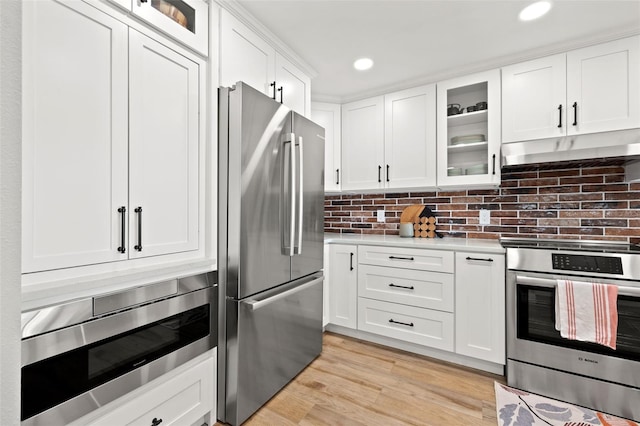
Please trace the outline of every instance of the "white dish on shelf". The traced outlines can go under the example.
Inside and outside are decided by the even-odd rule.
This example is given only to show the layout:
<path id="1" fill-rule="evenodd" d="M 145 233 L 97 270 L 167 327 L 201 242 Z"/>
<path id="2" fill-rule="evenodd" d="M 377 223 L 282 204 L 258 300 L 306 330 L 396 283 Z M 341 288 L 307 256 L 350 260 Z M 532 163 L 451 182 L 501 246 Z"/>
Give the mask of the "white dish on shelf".
<path id="1" fill-rule="evenodd" d="M 482 163 L 484 164 L 479 164 L 469 167 L 465 169 L 465 173 L 466 175 L 470 175 L 487 174 L 488 172 L 488 164 L 486 163 Z"/>
<path id="2" fill-rule="evenodd" d="M 486 141 L 486 139 L 485 135 L 481 134 L 475 134 L 473 135 L 466 135 L 458 136 L 451 138 L 451 144 L 454 145 L 465 143 L 469 143 L 482 142 Z"/>
<path id="3" fill-rule="evenodd" d="M 459 167 L 449 167 L 447 170 L 447 175 L 450 176 L 460 176 L 465 174 L 465 170 L 463 168 Z"/>

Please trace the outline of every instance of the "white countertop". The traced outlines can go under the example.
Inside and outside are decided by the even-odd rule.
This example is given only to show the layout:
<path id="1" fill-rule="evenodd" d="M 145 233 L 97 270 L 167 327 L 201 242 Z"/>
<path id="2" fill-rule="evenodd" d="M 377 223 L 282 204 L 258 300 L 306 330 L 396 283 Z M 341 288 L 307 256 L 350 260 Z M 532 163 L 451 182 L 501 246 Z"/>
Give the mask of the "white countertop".
<path id="1" fill-rule="evenodd" d="M 498 240 L 486 239 L 472 239 L 447 237 L 439 238 L 416 238 L 414 237 L 406 238 L 395 235 L 375 235 L 324 233 L 324 243 L 331 244 L 378 245 L 383 246 L 433 249 L 457 251 L 468 251 L 486 253 L 505 253 L 505 249 L 500 244 Z"/>

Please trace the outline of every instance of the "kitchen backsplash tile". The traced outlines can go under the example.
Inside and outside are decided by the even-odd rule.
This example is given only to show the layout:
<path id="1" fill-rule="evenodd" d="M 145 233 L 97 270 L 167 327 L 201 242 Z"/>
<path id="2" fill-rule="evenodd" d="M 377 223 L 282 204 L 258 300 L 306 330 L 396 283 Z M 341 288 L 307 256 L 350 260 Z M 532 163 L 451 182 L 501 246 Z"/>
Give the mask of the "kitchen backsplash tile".
<path id="1" fill-rule="evenodd" d="M 640 183 L 626 183 L 624 165 L 608 162 L 600 166 L 591 164 L 589 168 L 572 165 L 533 170 L 529 167 L 515 168 L 503 172 L 500 188 L 483 190 L 435 191 L 326 195 L 325 200 L 325 232 L 394 235 L 399 235 L 400 214 L 407 206 L 413 204 L 426 204 L 437 216 L 437 231 L 448 236 L 464 238 L 481 238 L 496 239 L 502 236 L 518 236 L 572 239 L 605 239 L 640 243 Z M 490 225 L 479 225 L 479 209 L 491 210 Z M 376 210 L 385 210 L 386 223 L 377 223 Z"/>

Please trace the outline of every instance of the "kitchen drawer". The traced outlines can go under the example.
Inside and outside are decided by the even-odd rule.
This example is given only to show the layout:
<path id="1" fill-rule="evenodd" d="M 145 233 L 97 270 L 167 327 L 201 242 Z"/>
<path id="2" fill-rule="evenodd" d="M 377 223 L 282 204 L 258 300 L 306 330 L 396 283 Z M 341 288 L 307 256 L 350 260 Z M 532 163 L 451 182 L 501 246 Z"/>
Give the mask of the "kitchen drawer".
<path id="1" fill-rule="evenodd" d="M 90 424 L 91 426 L 134 425 L 146 426 L 159 423 L 163 426 L 176 425 L 191 425 L 212 410 L 215 398 L 215 357 L 211 357 L 194 366 L 183 373 L 126 402 Z"/>
<path id="2" fill-rule="evenodd" d="M 432 310 L 386 302 L 360 297 L 358 301 L 358 329 L 369 332 L 447 351 L 454 351 L 454 315 L 451 313 Z"/>
<path id="3" fill-rule="evenodd" d="M 358 296 L 384 301 L 449 312 L 453 312 L 454 304 L 454 274 L 385 267 L 366 265 L 359 265 L 358 278 Z"/>
<path id="4" fill-rule="evenodd" d="M 453 273 L 454 269 L 454 253 L 449 251 L 428 250 L 422 249 L 376 246 L 360 245 L 358 249 L 358 258 L 359 264 L 367 264 L 379 266 L 386 266 L 410 269 L 449 273 Z"/>

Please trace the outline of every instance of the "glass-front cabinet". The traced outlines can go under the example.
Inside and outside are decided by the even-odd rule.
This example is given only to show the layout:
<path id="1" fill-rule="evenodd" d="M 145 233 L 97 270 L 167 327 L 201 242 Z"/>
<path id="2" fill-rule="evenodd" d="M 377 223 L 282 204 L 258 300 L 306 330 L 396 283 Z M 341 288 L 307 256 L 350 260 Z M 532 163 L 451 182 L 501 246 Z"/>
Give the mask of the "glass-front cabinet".
<path id="1" fill-rule="evenodd" d="M 437 182 L 438 186 L 461 186 L 500 185 L 500 70 L 492 70 L 437 83 L 437 141 L 438 171 Z"/>
<path id="2" fill-rule="evenodd" d="M 200 53 L 206 56 L 208 55 L 208 4 L 202 0 L 131 0 L 132 4 L 132 12 L 155 27 Z M 125 3 L 129 0 L 115 0 L 119 3 Z"/>

